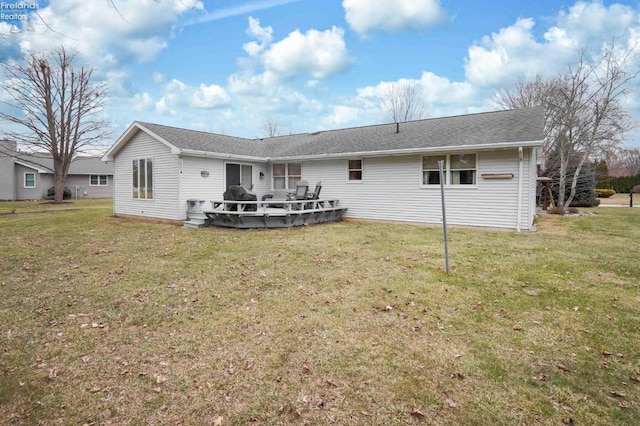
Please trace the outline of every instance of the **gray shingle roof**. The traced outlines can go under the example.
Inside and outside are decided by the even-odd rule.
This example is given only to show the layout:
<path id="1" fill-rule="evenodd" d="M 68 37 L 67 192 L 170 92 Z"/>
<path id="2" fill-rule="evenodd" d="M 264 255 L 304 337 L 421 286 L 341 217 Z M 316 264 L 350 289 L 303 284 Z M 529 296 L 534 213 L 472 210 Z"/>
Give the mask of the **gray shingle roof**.
<path id="1" fill-rule="evenodd" d="M 465 147 L 474 147 L 480 149 L 483 145 L 490 146 L 528 142 L 538 142 L 543 140 L 544 111 L 541 107 L 524 109 L 499 111 L 420 120 L 400 123 L 396 134 L 396 124 L 385 124 L 258 139 L 247 139 L 178 128 L 149 123 L 139 123 L 179 149 L 269 158 L 306 157 L 333 155 L 363 154 L 369 152 L 399 152 L 409 150 Z"/>
<path id="2" fill-rule="evenodd" d="M 114 170 L 113 163 L 106 163 L 97 157 L 81 157 L 77 156 L 71 163 L 68 174 L 73 175 L 114 175 Z M 16 157 L 17 160 L 32 167 L 53 173 L 53 160 L 51 154 L 39 153 L 19 153 Z"/>

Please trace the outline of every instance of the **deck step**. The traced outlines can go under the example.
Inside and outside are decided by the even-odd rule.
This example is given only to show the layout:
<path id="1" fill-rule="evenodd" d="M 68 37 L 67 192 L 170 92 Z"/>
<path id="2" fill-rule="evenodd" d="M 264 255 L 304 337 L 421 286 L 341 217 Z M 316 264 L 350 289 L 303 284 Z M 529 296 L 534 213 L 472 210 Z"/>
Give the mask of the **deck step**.
<path id="1" fill-rule="evenodd" d="M 203 220 L 187 220 L 183 221 L 183 227 L 192 228 L 200 228 L 205 226 L 205 221 Z"/>

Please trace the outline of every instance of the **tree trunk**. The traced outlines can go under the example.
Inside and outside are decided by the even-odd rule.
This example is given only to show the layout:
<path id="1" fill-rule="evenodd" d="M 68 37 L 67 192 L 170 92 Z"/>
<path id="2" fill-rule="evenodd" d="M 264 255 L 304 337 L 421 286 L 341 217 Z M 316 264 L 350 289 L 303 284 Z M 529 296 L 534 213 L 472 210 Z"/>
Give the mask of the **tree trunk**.
<path id="1" fill-rule="evenodd" d="M 560 154 L 559 186 L 558 193 L 557 207 L 564 210 L 565 202 L 566 175 L 565 157 L 564 147 L 561 147 Z"/>
<path id="2" fill-rule="evenodd" d="M 569 197 L 566 201 L 566 205 L 569 206 L 573 200 L 576 194 L 576 190 L 578 178 L 580 174 L 582 168 L 586 160 L 587 156 L 586 150 L 585 153 L 581 158 L 575 170 L 571 184 L 571 189 Z"/>
<path id="3" fill-rule="evenodd" d="M 62 203 L 63 201 L 65 183 L 61 175 L 59 175 L 54 177 L 55 181 L 55 190 L 54 203 Z"/>

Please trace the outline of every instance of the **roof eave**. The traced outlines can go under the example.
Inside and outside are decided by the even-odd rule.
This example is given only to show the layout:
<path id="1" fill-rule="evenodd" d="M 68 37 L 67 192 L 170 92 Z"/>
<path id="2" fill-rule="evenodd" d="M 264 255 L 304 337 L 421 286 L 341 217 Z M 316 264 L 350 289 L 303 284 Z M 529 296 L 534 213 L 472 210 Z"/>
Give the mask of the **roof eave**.
<path id="1" fill-rule="evenodd" d="M 29 168 L 38 172 L 39 173 L 53 173 L 53 171 L 47 168 L 25 161 L 17 159 L 16 158 L 15 163 L 21 165 L 21 166 Z"/>
<path id="2" fill-rule="evenodd" d="M 445 152 L 468 151 L 482 151 L 523 147 L 539 147 L 543 146 L 543 140 L 536 140 L 532 141 L 504 142 L 489 144 L 482 144 L 460 145 L 444 147 L 443 146 L 433 147 L 426 147 L 405 149 L 350 152 L 323 154 L 297 156 L 275 157 L 268 158 L 271 161 L 310 160 L 342 159 L 346 158 L 361 157 L 395 156 L 408 155 L 423 153 L 436 152 L 440 153 Z"/>
<path id="3" fill-rule="evenodd" d="M 204 151 L 199 150 L 181 149 L 178 155 L 198 157 L 227 160 L 231 159 L 234 160 L 238 160 L 256 162 L 268 162 L 268 157 L 250 156 L 246 155 L 225 153 Z"/>

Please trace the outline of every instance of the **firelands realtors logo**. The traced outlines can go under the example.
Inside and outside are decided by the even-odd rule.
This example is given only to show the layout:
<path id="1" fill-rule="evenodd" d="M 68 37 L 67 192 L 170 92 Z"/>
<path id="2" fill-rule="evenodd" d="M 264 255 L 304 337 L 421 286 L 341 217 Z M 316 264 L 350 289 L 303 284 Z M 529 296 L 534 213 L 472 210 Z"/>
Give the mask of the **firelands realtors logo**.
<path id="1" fill-rule="evenodd" d="M 20 32 L 16 24 L 21 22 L 23 27 L 27 26 L 30 12 L 37 11 L 40 5 L 36 2 L 4 2 L 0 1 L 0 22 L 4 21 L 12 24 L 10 29 L 11 33 Z"/>

